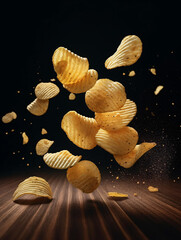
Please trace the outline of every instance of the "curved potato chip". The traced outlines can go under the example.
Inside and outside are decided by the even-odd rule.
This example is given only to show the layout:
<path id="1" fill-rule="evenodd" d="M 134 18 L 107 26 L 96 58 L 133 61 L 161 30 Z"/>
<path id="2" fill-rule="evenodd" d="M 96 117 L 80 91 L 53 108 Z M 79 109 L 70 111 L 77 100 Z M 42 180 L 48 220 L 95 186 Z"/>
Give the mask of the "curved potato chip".
<path id="1" fill-rule="evenodd" d="M 63 118 L 61 123 L 61 127 L 65 132 L 70 141 L 71 141 L 76 145 L 81 148 L 86 149 L 91 149 L 95 147 L 96 145 L 96 143 L 95 136 L 99 128 L 98 129 L 97 123 L 94 118 L 91 118 L 83 116 L 79 114 L 75 111 L 70 111 L 66 114 L 65 114 Z"/>
<path id="2" fill-rule="evenodd" d="M 116 111 L 101 113 L 95 113 L 95 119 L 97 122 L 99 127 L 105 130 L 110 131 L 115 131 L 120 129 L 125 126 L 129 124 L 136 114 L 137 110 L 136 104 L 132 101 L 131 100 L 127 99 L 125 104 L 124 105 L 120 110 Z"/>
<path id="3" fill-rule="evenodd" d="M 23 145 L 28 143 L 29 141 L 29 139 L 25 132 L 23 132 L 22 135 L 23 141 Z"/>
<path id="4" fill-rule="evenodd" d="M 156 144 L 155 142 L 148 143 L 147 141 L 136 146 L 132 151 L 127 154 L 123 155 L 114 155 L 115 160 L 116 160 L 119 165 L 125 168 L 129 168 L 133 166 L 139 158 L 143 155 L 148 151 L 157 145 Z"/>
<path id="5" fill-rule="evenodd" d="M 58 86 L 53 83 L 49 82 L 42 82 L 38 84 L 35 89 L 35 94 L 38 99 L 47 100 L 45 99 L 50 99 L 56 96 L 60 91 L 60 88 L 59 90 Z"/>
<path id="6" fill-rule="evenodd" d="M 116 52 L 105 61 L 105 67 L 108 69 L 112 69 L 118 67 L 124 66 L 128 66 L 133 64 L 140 58 L 142 51 L 142 43 L 139 37 L 135 35 L 129 35 L 125 37 L 124 37 L 116 51 Z"/>
<path id="7" fill-rule="evenodd" d="M 81 160 L 82 156 L 76 156 L 72 154 L 67 150 L 62 150 L 62 151 L 54 153 L 48 153 L 43 156 L 43 159 L 48 166 L 52 168 L 59 169 L 66 169 L 73 166 L 78 162 Z"/>
<path id="8" fill-rule="evenodd" d="M 22 182 L 19 184 L 17 188 L 13 194 L 13 201 L 14 201 L 23 195 L 27 194 L 31 194 L 36 196 L 45 197 L 49 199 L 52 199 L 52 192 L 50 186 L 46 180 L 40 177 L 33 176 L 26 179 Z"/>
<path id="9" fill-rule="evenodd" d="M 95 112 L 107 112 L 119 110 L 124 104 L 126 100 L 126 94 L 124 86 L 121 83 L 112 81 L 113 80 L 105 79 L 99 79 L 92 88 L 87 91 L 85 95 L 85 101 L 89 109 Z"/>
<path id="10" fill-rule="evenodd" d="M 35 148 L 36 152 L 36 154 L 42 156 L 46 153 L 47 153 L 49 149 L 52 145 L 52 144 L 55 142 L 47 139 L 42 139 L 38 141 Z"/>
<path id="11" fill-rule="evenodd" d="M 70 92 L 75 93 L 81 93 L 85 92 L 91 88 L 93 87 L 96 82 L 98 78 L 98 74 L 96 70 L 92 69 L 89 69 L 85 76 L 81 79 L 78 81 L 74 83 L 65 84 L 62 86 Z"/>
<path id="12" fill-rule="evenodd" d="M 82 192 L 86 193 L 90 193 L 94 191 L 99 185 L 101 181 L 101 175 L 99 170 L 96 165 L 92 162 L 87 160 L 84 160 L 79 162 L 72 167 L 67 169 L 67 178 L 70 183 L 75 187 L 80 189 Z"/>
<path id="13" fill-rule="evenodd" d="M 136 130 L 134 128 L 126 126 L 117 131 L 115 131 L 109 132 L 103 129 L 99 129 L 99 130 L 96 135 L 96 140 L 97 144 L 105 150 L 112 154 L 118 154 L 123 155 L 128 153 L 133 150 L 137 143 L 138 139 L 138 134 Z"/>
<path id="14" fill-rule="evenodd" d="M 34 115 L 39 116 L 43 115 L 44 114 L 45 114 L 48 109 L 49 104 L 49 100 L 47 99 L 48 100 L 43 100 L 36 98 L 34 101 L 27 106 L 27 110 Z"/>
<path id="15" fill-rule="evenodd" d="M 52 60 L 55 72 L 57 73 L 57 77 L 59 81 L 63 84 L 75 83 L 85 76 L 89 68 L 89 63 L 87 58 L 83 58 L 72 52 L 66 48 L 62 47 L 60 47 L 56 49 L 53 55 Z"/>
<path id="16" fill-rule="evenodd" d="M 6 114 L 2 117 L 2 122 L 5 123 L 10 123 L 12 120 L 17 118 L 17 114 L 16 113 L 12 111 L 13 112 L 10 112 Z"/>

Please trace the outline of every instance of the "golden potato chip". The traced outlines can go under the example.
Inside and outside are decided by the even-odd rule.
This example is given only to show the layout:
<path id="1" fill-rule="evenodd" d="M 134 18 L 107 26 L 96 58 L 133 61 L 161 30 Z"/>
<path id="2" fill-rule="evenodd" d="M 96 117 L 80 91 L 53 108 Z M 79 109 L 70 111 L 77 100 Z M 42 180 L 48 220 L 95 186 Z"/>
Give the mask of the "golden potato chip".
<path id="1" fill-rule="evenodd" d="M 148 189 L 150 192 L 158 192 L 158 188 L 152 187 L 154 186 L 149 186 Z"/>
<path id="2" fill-rule="evenodd" d="M 114 155 L 115 160 L 116 160 L 119 165 L 125 168 L 129 168 L 132 167 L 141 156 L 151 149 L 156 146 L 156 143 L 154 142 L 148 143 L 147 141 L 136 146 L 132 151 L 124 155 Z"/>
<path id="3" fill-rule="evenodd" d="M 55 72 L 57 73 L 57 77 L 59 81 L 63 84 L 75 83 L 81 79 L 85 76 L 89 68 L 89 63 L 87 58 L 83 58 L 74 53 L 67 49 L 63 47 L 60 47 L 56 49 L 53 55 L 52 60 Z"/>
<path id="4" fill-rule="evenodd" d="M 138 134 L 136 130 L 134 128 L 126 126 L 117 131 L 114 131 L 110 132 L 100 128 L 96 135 L 96 140 L 97 144 L 105 150 L 112 154 L 116 154 L 123 155 L 128 153 L 132 151 L 136 145 L 138 140 Z"/>
<path id="5" fill-rule="evenodd" d="M 23 145 L 28 143 L 29 141 L 29 139 L 26 133 L 24 131 L 22 134 L 23 141 Z"/>
<path id="6" fill-rule="evenodd" d="M 14 201 L 23 195 L 28 194 L 30 194 L 41 197 L 45 197 L 49 199 L 52 199 L 52 192 L 50 186 L 46 180 L 40 177 L 33 176 L 26 179 L 18 185 L 18 186 L 13 195 L 13 201 Z"/>
<path id="7" fill-rule="evenodd" d="M 127 198 L 128 196 L 128 194 L 126 194 L 115 192 L 108 192 L 108 196 L 110 197 L 123 198 Z"/>
<path id="8" fill-rule="evenodd" d="M 52 144 L 55 142 L 47 139 L 42 139 L 38 141 L 35 148 L 36 152 L 36 154 L 42 156 L 46 153 L 47 153 L 49 149 L 52 145 Z"/>
<path id="9" fill-rule="evenodd" d="M 118 67 L 124 66 L 128 66 L 133 64 L 140 58 L 142 51 L 142 43 L 139 37 L 135 35 L 127 35 L 121 42 L 121 43 L 114 54 L 108 58 L 105 62 L 105 67 L 108 69 L 112 69 Z"/>
<path id="10" fill-rule="evenodd" d="M 76 96 L 74 93 L 70 93 L 69 96 L 69 100 L 75 100 Z"/>
<path id="11" fill-rule="evenodd" d="M 43 159 L 48 166 L 52 168 L 59 169 L 66 169 L 73 166 L 78 162 L 81 160 L 82 156 L 76 156 L 72 154 L 67 150 L 62 150 L 62 151 L 54 153 L 48 153 L 43 156 Z"/>
<path id="12" fill-rule="evenodd" d="M 16 113 L 12 111 L 13 112 L 10 112 L 6 114 L 2 117 L 2 122 L 5 123 L 10 123 L 12 120 L 17 118 L 17 114 Z"/>
<path id="13" fill-rule="evenodd" d="M 47 134 L 47 130 L 44 128 L 42 128 L 41 133 L 43 135 Z"/>
<path id="14" fill-rule="evenodd" d="M 67 169 L 67 178 L 70 183 L 75 187 L 79 189 L 83 192 L 86 193 L 90 193 L 94 191 L 99 185 L 101 181 L 101 175 L 99 170 L 96 165 L 92 162 L 87 160 L 84 160 L 79 162 L 72 167 Z"/>
<path id="15" fill-rule="evenodd" d="M 75 111 L 70 111 L 66 114 L 65 114 L 63 118 L 61 123 L 61 127 L 65 132 L 70 141 L 71 141 L 76 145 L 81 148 L 86 149 L 91 149 L 95 147 L 96 145 L 96 143 L 95 136 L 99 128 L 98 128 L 96 120 L 93 118 L 86 117 L 79 114 Z"/>
<path id="16" fill-rule="evenodd" d="M 47 100 L 45 99 L 50 99 L 56 96 L 60 91 L 60 90 L 57 85 L 53 84 L 55 83 L 47 82 L 42 82 L 38 84 L 35 89 L 35 94 L 38 99 Z"/>
<path id="17" fill-rule="evenodd" d="M 115 131 L 120 129 L 125 126 L 129 124 L 136 114 L 137 110 L 136 104 L 132 101 L 128 99 L 127 99 L 123 107 L 119 110 L 110 112 L 100 113 L 95 113 L 95 119 L 97 122 L 99 127 L 105 130 L 110 131 Z"/>
<path id="18" fill-rule="evenodd" d="M 161 85 L 160 85 L 158 86 L 157 86 L 156 90 L 154 92 L 155 95 L 158 95 L 160 91 L 165 87 Z"/>
<path id="19" fill-rule="evenodd" d="M 89 109 L 95 112 L 109 112 L 119 110 L 124 104 L 126 100 L 126 94 L 124 86 L 121 83 L 112 81 L 113 80 L 105 79 L 101 79 L 97 80 L 94 86 L 86 92 L 85 97 L 85 102 Z"/>
<path id="20" fill-rule="evenodd" d="M 44 114 L 45 114 L 48 109 L 49 104 L 49 100 L 47 99 L 48 100 L 43 100 L 36 98 L 34 101 L 27 106 L 27 110 L 34 115 L 39 116 L 43 115 Z"/>
<path id="21" fill-rule="evenodd" d="M 85 92 L 91 88 L 93 87 L 96 82 L 98 78 L 98 74 L 96 70 L 92 69 L 89 69 L 85 76 L 78 81 L 74 83 L 64 84 L 63 87 L 69 91 L 73 93 L 81 93 Z"/>

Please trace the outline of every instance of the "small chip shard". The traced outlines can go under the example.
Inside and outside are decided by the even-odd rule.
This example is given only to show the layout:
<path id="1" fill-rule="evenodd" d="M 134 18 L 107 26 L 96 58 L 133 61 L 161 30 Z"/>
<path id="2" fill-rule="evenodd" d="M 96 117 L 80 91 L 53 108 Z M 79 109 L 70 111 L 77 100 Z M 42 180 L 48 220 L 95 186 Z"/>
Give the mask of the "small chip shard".
<path id="1" fill-rule="evenodd" d="M 151 68 L 149 69 L 152 74 L 155 75 L 156 75 L 156 69 L 155 68 Z"/>
<path id="2" fill-rule="evenodd" d="M 148 189 L 150 192 L 158 192 L 158 188 L 151 186 L 149 186 Z"/>
<path id="3" fill-rule="evenodd" d="M 76 99 L 76 95 L 74 93 L 70 93 L 69 96 L 69 100 L 75 100 Z"/>
<path id="4" fill-rule="evenodd" d="M 43 135 L 47 134 L 48 133 L 46 129 L 44 128 L 42 128 L 41 133 Z"/>
<path id="5" fill-rule="evenodd" d="M 10 112 L 6 114 L 2 117 L 2 122 L 5 123 L 10 123 L 12 120 L 17 118 L 17 114 L 13 111 L 11 112 Z"/>
<path id="6" fill-rule="evenodd" d="M 108 192 L 108 196 L 111 197 L 124 198 L 128 198 L 128 194 L 126 194 L 115 192 Z"/>
<path id="7" fill-rule="evenodd" d="M 29 138 L 25 132 L 23 132 L 22 135 L 23 141 L 23 145 L 27 144 L 29 142 Z"/>
<path id="8" fill-rule="evenodd" d="M 161 85 L 160 85 L 158 86 L 157 86 L 156 90 L 154 92 L 155 95 L 158 95 L 160 91 L 165 87 Z"/>
<path id="9" fill-rule="evenodd" d="M 135 74 L 136 74 L 134 70 L 133 70 L 129 72 L 128 76 L 131 77 L 135 76 Z"/>

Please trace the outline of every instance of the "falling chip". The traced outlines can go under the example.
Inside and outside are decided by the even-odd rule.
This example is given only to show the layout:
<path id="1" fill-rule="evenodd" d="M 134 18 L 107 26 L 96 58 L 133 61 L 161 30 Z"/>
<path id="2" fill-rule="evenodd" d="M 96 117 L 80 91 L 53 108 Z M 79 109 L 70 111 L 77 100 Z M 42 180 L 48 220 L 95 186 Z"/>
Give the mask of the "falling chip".
<path id="1" fill-rule="evenodd" d="M 74 93 L 70 93 L 69 96 L 69 100 L 75 100 L 76 96 Z"/>
<path id="2" fill-rule="evenodd" d="M 43 135 L 47 134 L 48 133 L 46 129 L 44 128 L 42 128 L 41 133 Z"/>
<path id="3" fill-rule="evenodd" d="M 23 145 L 27 144 L 29 140 L 29 139 L 25 132 L 23 132 L 22 135 L 23 141 Z"/>
<path id="4" fill-rule="evenodd" d="M 165 87 L 161 85 L 160 85 L 158 86 L 157 86 L 156 90 L 154 92 L 155 95 L 158 95 L 160 91 Z"/>
<path id="5" fill-rule="evenodd" d="M 129 72 L 128 76 L 131 77 L 135 76 L 135 74 L 136 74 L 134 70 L 133 70 Z"/>
<path id="6" fill-rule="evenodd" d="M 155 75 L 156 75 L 156 69 L 154 68 L 150 68 L 152 69 L 149 69 L 152 74 Z"/>
<path id="7" fill-rule="evenodd" d="M 56 81 L 57 80 L 53 78 L 49 80 L 51 81 L 52 82 Z"/>
<path id="8" fill-rule="evenodd" d="M 13 111 L 11 112 L 10 112 L 6 114 L 2 117 L 2 122 L 5 123 L 10 123 L 12 120 L 17 118 L 17 114 Z"/>

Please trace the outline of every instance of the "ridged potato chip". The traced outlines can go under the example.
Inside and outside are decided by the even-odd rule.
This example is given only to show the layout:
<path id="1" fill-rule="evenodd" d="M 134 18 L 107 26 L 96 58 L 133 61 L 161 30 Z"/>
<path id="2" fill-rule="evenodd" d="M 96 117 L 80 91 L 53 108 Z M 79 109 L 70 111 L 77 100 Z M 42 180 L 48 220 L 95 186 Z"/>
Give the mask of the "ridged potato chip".
<path id="1" fill-rule="evenodd" d="M 75 83 L 77 82 L 85 76 L 89 68 L 89 63 L 87 58 L 83 58 L 72 52 L 66 48 L 62 47 L 60 47 L 56 49 L 53 55 L 52 60 L 55 72 L 57 73 L 57 77 L 59 81 L 63 84 Z"/>
<path id="2" fill-rule="evenodd" d="M 48 166 L 52 168 L 59 169 L 66 169 L 73 166 L 78 162 L 81 160 L 82 156 L 76 156 L 72 154 L 67 150 L 62 150 L 62 151 L 54 153 L 48 153 L 43 156 L 43 159 Z"/>
<path id="3" fill-rule="evenodd" d="M 27 144 L 29 142 L 29 138 L 25 132 L 23 132 L 22 135 L 23 141 L 23 145 Z"/>
<path id="4" fill-rule="evenodd" d="M 13 112 L 10 112 L 6 114 L 2 117 L 2 122 L 5 123 L 10 123 L 12 120 L 17 118 L 17 114 L 16 113 L 12 111 Z"/>
<path id="5" fill-rule="evenodd" d="M 132 151 L 127 154 L 123 155 L 114 155 L 115 160 L 116 160 L 119 165 L 125 168 L 129 168 L 132 167 L 141 156 L 151 149 L 156 146 L 156 143 L 154 142 L 148 143 L 147 141 L 136 146 Z"/>
<path id="6" fill-rule="evenodd" d="M 13 195 L 13 201 L 14 201 L 23 195 L 28 194 L 30 194 L 41 197 L 45 197 L 49 199 L 52 199 L 52 192 L 50 186 L 46 180 L 40 177 L 33 176 L 26 179 L 18 185 L 18 186 Z"/>
<path id="7" fill-rule="evenodd" d="M 140 58 L 142 51 L 142 43 L 139 37 L 135 35 L 129 35 L 125 37 L 124 37 L 116 51 L 116 52 L 105 61 L 105 67 L 108 69 L 112 69 L 118 67 L 124 66 L 128 66 L 133 64 Z"/>
<path id="8" fill-rule="evenodd" d="M 42 156 L 46 153 L 47 153 L 49 149 L 52 145 L 52 144 L 55 142 L 47 139 L 42 139 L 38 141 L 35 148 L 36 152 L 37 155 Z"/>
<path id="9" fill-rule="evenodd" d="M 92 69 L 89 69 L 85 76 L 78 81 L 74 83 L 65 84 L 62 86 L 70 92 L 75 93 L 81 93 L 85 92 L 91 88 L 93 87 L 96 82 L 98 78 L 98 74 L 96 70 Z"/>
<path id="10" fill-rule="evenodd" d="M 136 114 L 137 110 L 136 104 L 132 101 L 131 100 L 127 99 L 123 107 L 119 110 L 110 112 L 100 113 L 95 113 L 95 119 L 97 122 L 99 127 L 105 130 L 110 131 L 116 131 L 129 124 Z"/>
<path id="11" fill-rule="evenodd" d="M 27 106 L 27 110 L 34 115 L 39 116 L 40 116 L 46 113 L 48 109 L 49 104 L 49 100 L 47 99 L 48 100 L 43 100 L 36 98 L 34 101 Z"/>
<path id="12" fill-rule="evenodd" d="M 105 150 L 112 154 L 116 154 L 123 155 L 128 153 L 132 151 L 136 145 L 138 140 L 138 134 L 136 130 L 134 128 L 126 126 L 117 131 L 107 131 L 103 129 L 99 129 L 99 130 L 96 135 L 96 139 L 97 145 L 101 147 Z"/>
<path id="13" fill-rule="evenodd" d="M 72 167 L 67 169 L 67 178 L 70 183 L 75 187 L 79 189 L 83 192 L 86 193 L 90 193 L 94 191 L 99 185 L 101 181 L 101 175 L 99 170 L 96 165 L 92 162 L 87 160 L 84 160 L 79 162 Z"/>
<path id="14" fill-rule="evenodd" d="M 123 198 L 127 198 L 128 196 L 128 194 L 126 194 L 115 192 L 108 192 L 108 196 L 110 197 Z"/>
<path id="15" fill-rule="evenodd" d="M 60 90 L 57 85 L 53 84 L 55 83 L 47 82 L 42 82 L 38 84 L 35 89 L 35 94 L 38 99 L 47 100 L 45 99 L 50 99 L 56 96 L 60 91 Z"/>
<path id="16" fill-rule="evenodd" d="M 94 112 L 109 112 L 118 110 L 125 104 L 126 100 L 126 94 L 124 86 L 121 83 L 112 81 L 113 80 L 105 79 L 101 79 L 97 80 L 94 86 L 86 92 L 85 97 L 85 101 L 88 108 Z"/>
<path id="17" fill-rule="evenodd" d="M 97 144 L 96 143 L 95 136 L 99 128 L 98 128 L 96 120 L 93 118 L 86 117 L 79 114 L 75 111 L 70 111 L 66 114 L 65 114 L 63 118 L 61 123 L 61 127 L 65 132 L 70 141 L 71 141 L 76 145 L 81 148 L 86 149 L 90 149 L 94 148 Z"/>

